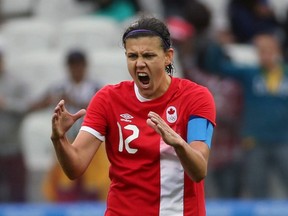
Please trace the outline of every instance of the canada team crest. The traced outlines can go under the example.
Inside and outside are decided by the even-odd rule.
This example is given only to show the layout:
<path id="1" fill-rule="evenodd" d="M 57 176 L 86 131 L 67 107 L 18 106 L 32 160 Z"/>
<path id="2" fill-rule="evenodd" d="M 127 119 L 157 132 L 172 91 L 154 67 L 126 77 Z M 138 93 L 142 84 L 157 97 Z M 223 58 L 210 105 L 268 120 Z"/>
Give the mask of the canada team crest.
<path id="1" fill-rule="evenodd" d="M 177 111 L 175 107 L 173 106 L 169 106 L 166 111 L 166 117 L 168 122 L 171 123 L 175 123 L 177 120 Z"/>

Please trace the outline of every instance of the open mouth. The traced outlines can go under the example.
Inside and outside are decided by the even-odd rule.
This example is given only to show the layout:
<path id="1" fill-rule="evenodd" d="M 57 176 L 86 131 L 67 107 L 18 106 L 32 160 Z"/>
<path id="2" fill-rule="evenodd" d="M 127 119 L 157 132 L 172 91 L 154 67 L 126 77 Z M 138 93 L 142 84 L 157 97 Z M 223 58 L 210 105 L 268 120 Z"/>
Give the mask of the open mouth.
<path id="1" fill-rule="evenodd" d="M 144 73 L 138 73 L 138 79 L 141 83 L 145 85 L 149 84 L 150 80 L 150 76 L 149 78 L 148 74 Z"/>

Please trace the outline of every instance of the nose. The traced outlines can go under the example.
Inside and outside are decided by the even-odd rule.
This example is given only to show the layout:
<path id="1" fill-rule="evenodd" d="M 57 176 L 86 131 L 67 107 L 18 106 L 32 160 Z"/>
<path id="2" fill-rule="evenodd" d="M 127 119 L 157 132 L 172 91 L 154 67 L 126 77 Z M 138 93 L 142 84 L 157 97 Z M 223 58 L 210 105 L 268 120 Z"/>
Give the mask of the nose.
<path id="1" fill-rule="evenodd" d="M 144 60 L 142 59 L 144 58 L 138 58 L 136 62 L 136 67 L 140 67 L 139 68 L 145 67 L 145 65 L 146 65 Z"/>

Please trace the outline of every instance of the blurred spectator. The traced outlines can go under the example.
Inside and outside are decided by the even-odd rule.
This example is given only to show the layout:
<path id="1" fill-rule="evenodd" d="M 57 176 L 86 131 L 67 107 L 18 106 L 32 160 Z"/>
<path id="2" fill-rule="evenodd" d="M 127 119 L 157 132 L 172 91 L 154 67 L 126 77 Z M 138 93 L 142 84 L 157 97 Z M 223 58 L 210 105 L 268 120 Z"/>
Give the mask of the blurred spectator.
<path id="1" fill-rule="evenodd" d="M 234 79 L 229 77 L 224 77 L 220 75 L 208 73 L 198 68 L 193 63 L 189 65 L 189 55 L 182 56 L 179 56 L 179 60 L 185 58 L 186 64 L 183 65 L 185 77 L 207 87 L 213 95 L 215 100 L 217 115 L 217 127 L 215 127 L 212 142 L 211 153 L 209 161 L 209 169 L 206 181 L 206 197 L 235 198 L 240 196 L 241 188 L 242 188 L 239 176 L 242 171 L 242 165 L 241 167 L 242 157 L 240 126 L 240 120 L 242 116 L 243 108 L 243 95 L 242 88 L 238 82 Z M 178 46 L 187 50 L 187 40 L 182 44 L 178 42 Z M 190 61 L 193 62 L 193 57 L 190 55 Z"/>
<path id="2" fill-rule="evenodd" d="M 197 35 L 202 35 L 206 32 L 209 27 L 211 23 L 211 10 L 205 4 L 198 0 L 192 0 L 188 1 L 187 2 L 183 8 L 183 17 L 190 23 L 194 26 Z"/>
<path id="3" fill-rule="evenodd" d="M 189 68 L 193 67 L 202 68 L 202 60 L 203 53 L 206 49 L 206 47 L 210 42 L 210 38 L 209 31 L 211 20 L 211 11 L 206 5 L 201 2 L 197 0 L 188 1 L 186 0 L 182 0 L 183 4 L 178 5 L 178 1 L 163 0 L 165 6 L 166 17 L 166 21 L 171 34 L 175 47 L 178 51 L 180 58 L 179 58 L 183 68 Z"/>
<path id="4" fill-rule="evenodd" d="M 28 108 L 29 103 L 28 96 L 28 86 L 27 86 L 15 77 L 8 73 L 5 68 L 4 55 L 1 50 L 0 57 L 0 133 L 0 202 L 21 202 L 26 201 L 26 171 L 23 158 L 21 141 L 20 136 L 20 126 Z"/>
<path id="5" fill-rule="evenodd" d="M 189 78 L 195 82 L 206 86 L 213 94 L 215 101 L 217 113 L 217 127 L 215 127 L 212 143 L 209 161 L 209 169 L 206 181 L 206 197 L 231 198 L 239 197 L 242 188 L 239 176 L 242 172 L 242 168 L 241 164 L 242 160 L 241 139 L 240 130 L 240 120 L 242 116 L 243 108 L 243 93 L 240 84 L 234 79 L 227 77 L 220 76 L 216 74 L 210 74 L 206 72 L 200 71 L 194 68 L 189 74 L 190 74 Z"/>
<path id="6" fill-rule="evenodd" d="M 228 10 L 228 19 L 230 24 L 230 28 L 235 37 L 237 43 L 250 43 L 255 35 L 266 32 L 267 33 L 274 33 L 278 30 L 279 26 L 274 12 L 269 4 L 269 0 L 230 0 L 227 10 Z"/>
<path id="7" fill-rule="evenodd" d="M 208 53 L 207 64 L 209 71 L 216 72 L 237 78 L 242 85 L 244 93 L 244 110 L 242 126 L 243 146 L 245 150 L 245 158 L 244 183 L 245 190 L 243 194 L 245 196 L 259 198 L 266 198 L 272 195 L 270 189 L 270 180 L 271 173 L 278 172 L 280 179 L 283 184 L 286 195 L 288 194 L 288 160 L 287 156 L 288 148 L 288 73 L 288 67 L 284 64 L 279 41 L 274 35 L 266 34 L 261 34 L 254 37 L 254 43 L 258 52 L 259 60 L 259 65 L 251 66 L 238 65 L 230 61 L 225 57 L 223 49 L 218 46 L 211 46 Z"/>
<path id="8" fill-rule="evenodd" d="M 209 161 L 209 168 L 206 187 L 206 197 L 215 197 L 215 196 L 223 198 L 239 197 L 239 192 L 241 188 L 239 179 L 237 175 L 241 172 L 241 168 L 240 164 L 241 160 L 240 134 L 239 130 L 240 126 L 239 121 L 242 115 L 242 89 L 238 82 L 234 79 L 221 76 L 214 74 L 208 73 L 201 69 L 203 63 L 201 62 L 206 49 L 211 41 L 210 37 L 207 33 L 210 22 L 210 11 L 203 5 L 199 4 L 200 11 L 194 13 L 193 5 L 195 2 L 185 8 L 184 18 L 176 17 L 171 17 L 166 20 L 168 24 L 174 44 L 178 50 L 179 56 L 184 72 L 185 77 L 209 88 L 214 97 L 217 111 L 217 126 L 214 130 L 211 153 Z M 224 41 L 223 36 L 220 41 Z M 229 40 L 224 39 L 226 43 Z"/>
<path id="9" fill-rule="evenodd" d="M 73 113 L 82 108 L 86 108 L 92 96 L 98 91 L 101 86 L 96 82 L 88 79 L 88 70 L 87 72 L 88 63 L 84 52 L 77 50 L 73 50 L 66 55 L 66 63 L 68 75 L 67 79 L 56 84 L 51 87 L 43 98 L 33 104 L 31 111 L 33 111 L 49 107 L 54 106 L 62 99 L 64 99 L 67 105 L 67 109 Z M 46 198 L 51 201 L 66 201 L 89 200 L 98 200 L 100 196 L 104 196 L 98 194 L 97 183 L 96 179 L 101 173 L 94 174 L 100 169 L 95 168 L 96 159 L 94 160 L 90 167 L 80 179 L 74 181 L 70 181 L 63 172 L 58 163 L 55 163 L 48 175 L 44 183 L 44 190 Z M 78 120 L 69 131 L 68 136 L 69 139 L 73 140 L 77 134 L 82 122 Z M 104 157 L 100 155 L 102 165 L 107 163 Z M 108 185 L 108 176 L 105 180 Z"/>
<path id="10" fill-rule="evenodd" d="M 286 15 L 282 25 L 283 29 L 284 37 L 283 49 L 285 61 L 288 62 L 288 9 L 287 7 L 286 14 Z"/>
<path id="11" fill-rule="evenodd" d="M 59 100 L 64 99 L 66 102 L 67 106 L 72 112 L 81 108 L 86 108 L 91 98 L 95 93 L 101 86 L 96 82 L 88 78 L 88 65 L 87 58 L 85 53 L 79 50 L 71 50 L 67 55 L 65 61 L 67 69 L 67 75 L 65 80 L 62 80 L 50 87 L 45 95 L 31 106 L 31 111 L 45 108 L 54 106 Z"/>
<path id="12" fill-rule="evenodd" d="M 199 34 L 199 35 L 206 31 L 210 25 L 211 21 L 211 12 L 209 8 L 198 0 L 182 0 L 178 1 L 170 0 L 162 0 L 164 6 L 164 10 L 165 18 L 168 19 L 172 17 L 179 17 L 184 19 L 192 25 L 193 25 L 195 30 L 196 30 L 195 33 Z"/>
<path id="13" fill-rule="evenodd" d="M 171 0 L 162 0 L 162 2 L 164 9 L 164 17 L 179 16 L 181 17 L 183 13 L 183 9 L 185 4 L 191 0 L 178 0 L 179 1 Z M 195 0 L 192 0 L 193 1 Z"/>
<path id="14" fill-rule="evenodd" d="M 211 84 L 208 79 L 206 83 L 207 87 L 210 88 L 214 95 L 217 111 L 217 128 L 215 131 L 212 142 L 211 153 L 209 164 L 209 172 L 206 185 L 209 185 L 209 180 L 214 182 L 216 197 L 221 198 L 240 198 L 242 187 L 241 179 L 242 169 L 243 153 L 241 146 L 240 122 L 242 117 L 243 109 L 243 92 L 239 83 L 234 79 L 220 76 L 216 76 Z M 209 190 L 207 190 L 207 196 L 209 196 Z M 213 76 L 209 79 L 213 80 Z"/>
<path id="15" fill-rule="evenodd" d="M 185 1 L 184 4 L 176 6 L 171 10 L 170 6 L 166 5 L 168 9 L 166 20 L 173 39 L 174 45 L 178 50 L 180 63 L 184 71 L 185 77 L 209 88 L 215 99 L 217 114 L 217 126 L 214 130 L 211 151 L 211 155 L 209 161 L 209 169 L 206 181 L 206 197 L 219 197 L 224 198 L 239 197 L 241 186 L 238 176 L 241 171 L 241 149 L 240 144 L 239 121 L 242 115 L 242 89 L 238 82 L 233 79 L 213 74 L 203 72 L 205 52 L 209 45 L 213 40 L 210 35 L 211 11 L 206 5 L 198 1 L 192 1 Z M 221 36 L 221 41 L 229 42 L 228 36 Z M 177 3 L 174 1 L 165 1 L 171 5 Z"/>
<path id="16" fill-rule="evenodd" d="M 129 18 L 134 16 L 136 13 L 140 11 L 140 6 L 137 0 L 77 0 L 75 1 L 82 2 L 89 2 L 93 4 L 94 6 L 94 10 L 93 14 L 98 15 L 107 16 L 111 17 L 120 22 L 124 21 Z"/>

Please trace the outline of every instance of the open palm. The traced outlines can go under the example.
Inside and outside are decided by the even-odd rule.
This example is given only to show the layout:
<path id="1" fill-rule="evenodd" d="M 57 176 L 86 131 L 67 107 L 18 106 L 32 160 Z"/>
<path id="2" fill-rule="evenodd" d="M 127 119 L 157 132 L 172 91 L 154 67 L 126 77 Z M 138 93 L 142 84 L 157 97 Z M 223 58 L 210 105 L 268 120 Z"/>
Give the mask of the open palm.
<path id="1" fill-rule="evenodd" d="M 160 135 L 165 143 L 172 146 L 175 146 L 183 140 L 180 135 L 177 134 L 158 114 L 154 112 L 149 112 L 147 122 L 147 124 L 151 127 Z"/>
<path id="2" fill-rule="evenodd" d="M 65 101 L 63 100 L 61 100 L 57 105 L 54 110 L 54 112 L 52 116 L 52 130 L 51 139 L 59 139 L 64 137 L 66 133 L 76 121 L 80 118 L 85 115 L 86 111 L 85 109 L 82 109 L 77 112 L 74 114 L 69 113 L 65 107 Z"/>

